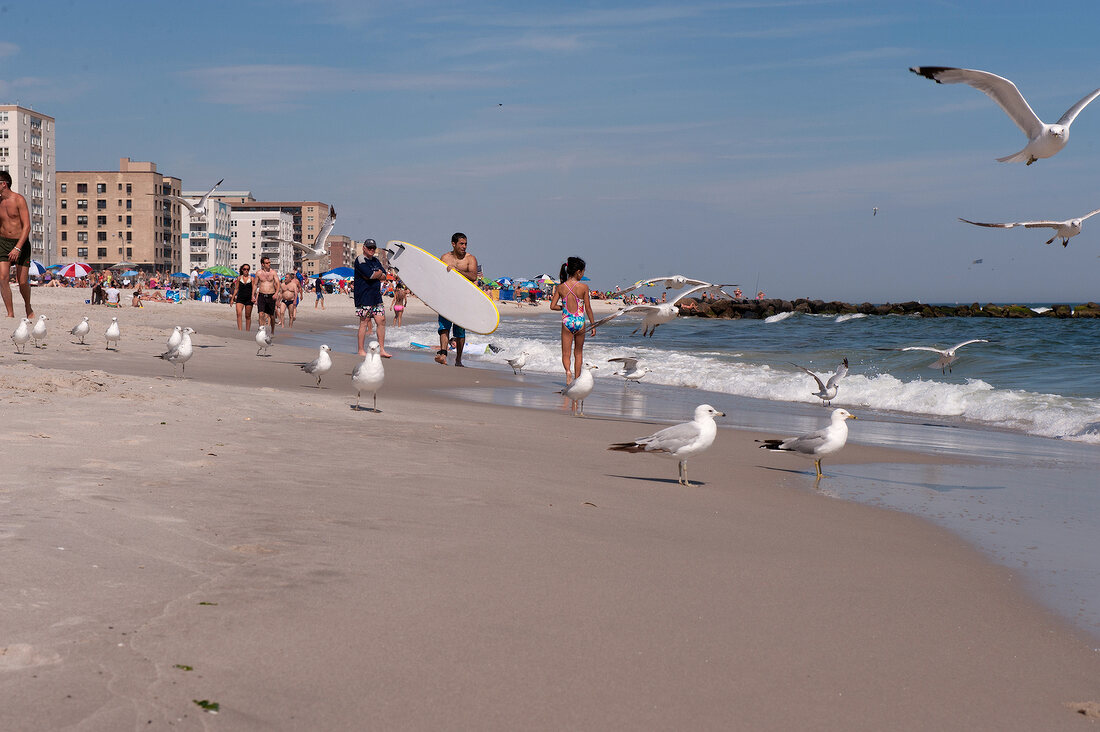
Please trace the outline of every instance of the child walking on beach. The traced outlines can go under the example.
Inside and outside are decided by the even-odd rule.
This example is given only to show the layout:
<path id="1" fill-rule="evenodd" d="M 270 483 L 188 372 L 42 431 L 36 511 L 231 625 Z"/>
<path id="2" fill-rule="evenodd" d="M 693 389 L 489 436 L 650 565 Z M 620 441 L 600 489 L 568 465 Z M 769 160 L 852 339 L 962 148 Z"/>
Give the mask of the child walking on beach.
<path id="1" fill-rule="evenodd" d="M 398 282 L 394 288 L 394 299 L 392 307 L 394 313 L 396 326 L 402 326 L 402 317 L 406 304 L 408 291 L 402 282 Z"/>
<path id="2" fill-rule="evenodd" d="M 578 257 L 569 257 L 566 263 L 561 264 L 560 275 L 561 283 L 555 287 L 550 306 L 551 310 L 559 310 L 563 312 L 561 331 L 562 343 L 562 361 L 566 374 L 567 382 L 571 383 L 583 367 L 583 347 L 585 336 L 586 320 L 593 318 L 589 287 L 580 280 L 585 276 L 585 261 Z M 591 333 L 595 333 L 594 319 Z"/>

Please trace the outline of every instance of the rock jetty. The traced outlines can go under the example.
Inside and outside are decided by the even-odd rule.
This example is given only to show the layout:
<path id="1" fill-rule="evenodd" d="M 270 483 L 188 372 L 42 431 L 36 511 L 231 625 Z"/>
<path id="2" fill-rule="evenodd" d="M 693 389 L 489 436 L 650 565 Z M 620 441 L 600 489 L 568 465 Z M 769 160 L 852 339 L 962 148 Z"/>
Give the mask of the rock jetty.
<path id="1" fill-rule="evenodd" d="M 1100 318 L 1100 305 L 1094 302 L 1076 305 L 1062 304 L 1051 306 L 1050 310 L 1038 313 L 1028 307 L 1019 305 L 974 304 L 968 305 L 931 305 L 913 301 L 901 303 L 874 304 L 870 303 L 854 304 L 842 302 L 803 299 L 791 300 L 773 299 L 733 301 L 721 300 L 706 302 L 686 297 L 680 305 L 680 314 L 684 316 L 729 319 L 762 319 L 785 312 L 796 312 L 808 314 L 833 315 L 849 314 L 922 316 L 930 318 L 949 317 L 1030 318 L 1046 317 L 1055 318 Z"/>

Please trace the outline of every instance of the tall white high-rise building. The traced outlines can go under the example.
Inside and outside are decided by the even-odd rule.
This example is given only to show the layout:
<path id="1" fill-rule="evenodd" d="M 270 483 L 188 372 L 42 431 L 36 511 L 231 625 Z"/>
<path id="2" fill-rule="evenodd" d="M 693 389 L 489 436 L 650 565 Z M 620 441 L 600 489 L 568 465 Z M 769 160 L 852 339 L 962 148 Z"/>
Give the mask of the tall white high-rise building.
<path id="1" fill-rule="evenodd" d="M 234 207 L 231 214 L 230 267 L 237 270 L 244 264 L 250 264 L 253 273 L 259 270 L 261 256 L 266 255 L 270 257 L 272 269 L 284 274 L 294 272 L 294 248 L 293 243 L 294 223 L 293 216 L 286 212 L 240 210 Z"/>
<path id="2" fill-rule="evenodd" d="M 0 170 L 7 170 L 13 178 L 12 189 L 26 197 L 31 225 L 30 239 L 31 257 L 48 266 L 54 263 L 56 247 L 56 211 L 54 195 L 56 168 L 55 119 L 19 105 L 0 105 Z"/>
<path id="3" fill-rule="evenodd" d="M 189 272 L 194 268 L 203 269 L 215 266 L 235 267 L 231 259 L 232 208 L 230 204 L 220 200 L 208 199 L 206 206 L 207 212 L 204 216 L 194 217 L 186 207 L 181 207 L 181 237 L 182 271 Z M 193 204 L 197 204 L 205 192 L 183 191 L 181 196 Z"/>

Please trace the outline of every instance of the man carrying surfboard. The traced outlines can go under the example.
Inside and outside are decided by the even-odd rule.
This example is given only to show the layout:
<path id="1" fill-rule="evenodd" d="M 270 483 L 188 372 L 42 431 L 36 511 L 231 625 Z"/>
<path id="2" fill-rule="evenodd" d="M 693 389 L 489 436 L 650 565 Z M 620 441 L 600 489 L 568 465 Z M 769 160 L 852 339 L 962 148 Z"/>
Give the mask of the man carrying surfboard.
<path id="1" fill-rule="evenodd" d="M 451 238 L 452 250 L 441 255 L 440 260 L 447 265 L 447 271 L 457 271 L 472 282 L 477 283 L 478 264 L 475 256 L 467 253 L 467 237 L 462 232 L 455 232 Z M 440 315 L 438 319 L 438 330 L 440 342 L 440 348 L 435 358 L 438 363 L 447 365 L 448 343 L 453 334 L 455 341 L 456 358 L 455 367 L 463 367 L 462 356 L 465 344 L 465 329 Z"/>
<path id="2" fill-rule="evenodd" d="M 359 321 L 357 340 L 358 355 L 365 356 L 364 343 L 368 328 L 372 320 L 377 327 L 377 338 L 380 348 L 380 355 L 384 358 L 391 358 L 384 348 L 386 315 L 381 292 L 381 283 L 386 277 L 385 266 L 376 258 L 377 246 L 375 240 L 367 238 L 363 243 L 363 255 L 357 256 L 353 263 L 354 275 L 354 302 Z"/>

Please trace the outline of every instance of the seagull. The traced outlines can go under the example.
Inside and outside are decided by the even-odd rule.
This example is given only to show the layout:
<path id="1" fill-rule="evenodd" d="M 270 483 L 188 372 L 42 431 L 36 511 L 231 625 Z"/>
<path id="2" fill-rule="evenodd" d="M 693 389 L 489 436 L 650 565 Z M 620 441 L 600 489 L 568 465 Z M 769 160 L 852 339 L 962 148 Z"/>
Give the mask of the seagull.
<path id="1" fill-rule="evenodd" d="M 594 387 L 594 376 L 592 372 L 598 369 L 598 367 L 586 362 L 577 377 L 559 393 L 572 400 L 572 415 L 583 417 L 583 400 L 590 395 Z"/>
<path id="2" fill-rule="evenodd" d="M 615 373 L 622 376 L 629 382 L 638 383 L 643 376 L 651 371 L 646 367 L 638 367 L 639 359 L 631 357 L 616 357 L 608 360 L 610 364 L 616 362 L 624 364 L 622 371 Z"/>
<path id="3" fill-rule="evenodd" d="M 258 330 L 255 336 L 255 340 L 259 347 L 256 354 L 257 356 L 261 355 L 261 351 L 263 351 L 264 355 L 270 355 L 266 352 L 273 343 L 273 336 L 267 333 L 267 325 L 260 325 Z"/>
<path id="4" fill-rule="evenodd" d="M 526 364 L 530 354 L 524 350 L 517 356 L 512 358 L 506 359 L 506 362 L 513 368 L 514 374 L 518 374 Z"/>
<path id="5" fill-rule="evenodd" d="M 1051 228 L 1055 230 L 1054 235 L 1044 243 L 1048 245 L 1054 242 L 1056 238 L 1061 238 L 1063 247 L 1067 247 L 1069 239 L 1081 233 L 1083 222 L 1094 215 L 1100 212 L 1099 208 L 1081 217 L 1063 221 L 1035 221 L 1000 223 L 984 223 L 967 220 L 960 217 L 960 221 L 977 226 L 997 228 L 1010 228 L 1021 226 L 1028 228 Z"/>
<path id="6" fill-rule="evenodd" d="M 166 350 L 171 350 L 179 346 L 182 340 L 182 327 L 177 325 L 170 334 L 166 344 Z"/>
<path id="7" fill-rule="evenodd" d="M 671 289 L 680 289 L 686 285 L 698 286 L 701 285 L 709 285 L 710 283 L 700 280 L 689 278 L 682 275 L 674 275 L 645 279 L 637 282 L 628 288 L 621 290 L 619 294 L 624 294 L 645 286 L 649 286 L 662 285 L 666 290 Z"/>
<path id="8" fill-rule="evenodd" d="M 195 332 L 192 328 L 188 327 L 180 330 L 180 343 L 175 347 L 170 349 L 158 356 L 160 358 L 173 364 L 173 371 L 175 376 L 175 368 L 178 363 L 181 367 L 182 373 L 185 374 L 185 364 L 190 359 L 193 354 L 193 349 L 190 337 Z"/>
<path id="9" fill-rule="evenodd" d="M 332 361 L 329 355 L 330 347 L 324 344 L 320 346 L 318 357 L 309 363 L 301 366 L 301 369 L 308 374 L 317 376 L 317 386 L 320 387 L 322 375 L 332 368 Z"/>
<path id="10" fill-rule="evenodd" d="M 661 430 L 652 435 L 629 442 L 612 444 L 608 449 L 613 451 L 638 452 L 656 452 L 669 455 L 679 461 L 678 483 L 687 487 L 693 485 L 688 481 L 686 467 L 688 458 L 709 448 L 714 442 L 717 432 L 717 426 L 713 418 L 726 415 L 706 403 L 695 408 L 693 421 L 678 424 Z"/>
<path id="11" fill-rule="evenodd" d="M 180 196 L 172 195 L 164 195 L 162 197 L 175 201 L 188 209 L 191 216 L 198 218 L 207 216 L 207 202 L 212 194 L 222 183 L 224 179 L 217 182 L 209 191 L 202 196 L 197 204 L 193 204 L 188 200 Z M 147 195 L 162 195 L 153 193 Z"/>
<path id="12" fill-rule="evenodd" d="M 804 371 L 813 377 L 819 388 L 819 392 L 812 394 L 822 400 L 822 406 L 829 406 L 837 394 L 839 381 L 847 375 L 848 371 L 848 359 L 844 358 L 842 364 L 838 365 L 834 374 L 830 376 L 827 383 L 823 383 L 819 377 L 808 369 L 797 364 L 791 364 Z"/>
<path id="13" fill-rule="evenodd" d="M 20 323 L 12 334 L 11 338 L 16 347 L 18 352 L 25 353 L 25 346 L 31 337 L 31 320 L 27 318 L 22 318 Z"/>
<path id="14" fill-rule="evenodd" d="M 47 334 L 47 328 L 46 323 L 48 319 L 44 315 L 40 315 L 32 328 L 31 335 L 35 342 L 35 347 L 39 349 L 39 341 L 44 341 Z"/>
<path id="15" fill-rule="evenodd" d="M 936 362 L 929 364 L 929 368 L 941 368 L 944 374 L 951 371 L 951 366 L 957 359 L 956 351 L 962 347 L 972 343 L 987 342 L 991 342 L 986 339 L 972 339 L 957 344 L 947 349 L 938 349 L 933 347 L 919 346 L 913 346 L 901 348 L 879 348 L 878 350 L 912 351 L 913 350 L 928 351 L 938 353 L 941 357 Z"/>
<path id="16" fill-rule="evenodd" d="M 1028 144 L 1019 152 L 1009 156 L 998 158 L 999 162 L 1025 162 L 1030 165 L 1040 158 L 1049 158 L 1061 151 L 1068 142 L 1071 124 L 1079 113 L 1100 94 L 1100 89 L 1094 90 L 1075 104 L 1054 124 L 1046 124 L 1036 116 L 1013 82 L 1007 79 L 985 71 L 945 67 L 911 67 L 910 71 L 939 83 L 965 83 L 985 93 L 999 106 L 1028 137 Z"/>
<path id="17" fill-rule="evenodd" d="M 873 207 L 873 216 L 877 216 L 878 207 Z"/>
<path id="18" fill-rule="evenodd" d="M 120 339 L 120 329 L 117 321 L 117 317 L 113 317 L 111 323 L 107 328 L 105 332 L 105 337 L 107 344 L 105 350 L 109 349 L 111 341 L 116 342 L 116 351 L 118 350 L 118 346 Z"/>
<path id="19" fill-rule="evenodd" d="M 334 207 L 330 207 L 330 215 L 324 220 L 318 233 L 313 243 L 313 249 L 306 248 L 308 252 L 303 258 L 310 259 L 322 257 L 327 253 L 326 247 L 327 239 L 335 225 L 336 219 L 336 211 Z"/>
<path id="20" fill-rule="evenodd" d="M 719 285 L 704 283 L 688 290 L 678 296 L 670 302 L 657 304 L 639 304 L 627 306 L 597 321 L 590 328 L 594 329 L 625 314 L 634 312 L 643 314 L 642 325 L 635 329 L 632 334 L 636 333 L 640 327 L 643 331 L 644 338 L 647 334 L 651 337 L 659 325 L 672 321 L 678 316 L 679 310 L 675 304 L 685 298 L 704 291 L 708 291 L 714 296 L 721 295 L 733 299 L 721 288 L 733 285 Z"/>
<path id="21" fill-rule="evenodd" d="M 355 407 L 356 411 L 360 409 L 360 400 L 362 392 L 367 392 L 373 396 L 373 411 L 377 412 L 377 392 L 382 386 L 384 379 L 384 369 L 380 352 L 381 348 L 378 341 L 372 340 L 368 345 L 367 353 L 363 361 L 354 368 L 352 374 L 353 385 L 357 391 L 357 401 Z"/>
<path id="22" fill-rule="evenodd" d="M 79 336 L 81 345 L 85 343 L 84 339 L 86 335 L 90 331 L 89 318 L 85 316 L 82 321 L 72 328 L 70 332 L 73 336 Z"/>
<path id="23" fill-rule="evenodd" d="M 814 459 L 817 478 L 822 477 L 821 462 L 823 457 L 839 451 L 846 443 L 848 435 L 847 419 L 858 419 L 846 410 L 839 407 L 832 412 L 830 424 L 823 429 L 801 436 L 784 439 L 757 440 L 762 449 L 793 452 Z"/>

